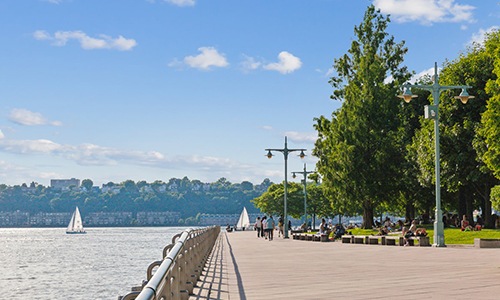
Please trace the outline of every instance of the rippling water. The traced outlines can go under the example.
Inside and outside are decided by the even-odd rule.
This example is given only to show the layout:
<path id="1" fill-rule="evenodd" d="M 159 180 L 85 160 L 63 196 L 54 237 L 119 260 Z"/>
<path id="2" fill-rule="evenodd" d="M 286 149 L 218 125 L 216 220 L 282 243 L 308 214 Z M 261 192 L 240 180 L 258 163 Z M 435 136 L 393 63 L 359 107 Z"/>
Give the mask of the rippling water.
<path id="1" fill-rule="evenodd" d="M 115 299 L 129 292 L 131 287 L 140 285 L 141 281 L 146 278 L 146 268 L 152 262 L 162 258 L 162 249 L 171 242 L 172 236 L 183 231 L 185 227 L 144 227 L 140 228 L 87 228 L 87 235 L 67 235 L 64 228 L 41 229 L 37 228 L 8 229 L 0 228 L 0 299 Z"/>

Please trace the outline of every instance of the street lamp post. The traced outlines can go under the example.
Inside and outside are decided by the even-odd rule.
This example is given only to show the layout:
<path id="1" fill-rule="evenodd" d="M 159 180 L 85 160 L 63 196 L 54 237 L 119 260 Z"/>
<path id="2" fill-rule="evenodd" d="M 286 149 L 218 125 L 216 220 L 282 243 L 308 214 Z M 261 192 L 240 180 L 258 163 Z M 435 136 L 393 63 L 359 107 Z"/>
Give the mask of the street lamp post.
<path id="1" fill-rule="evenodd" d="M 438 109 L 440 93 L 445 90 L 458 89 L 462 89 L 461 94 L 455 98 L 460 99 L 463 104 L 467 104 L 467 100 L 475 97 L 468 94 L 466 89 L 472 86 L 443 86 L 438 83 L 437 63 L 435 63 L 433 81 L 433 85 L 423 85 L 415 84 L 415 85 L 407 83 L 403 85 L 404 93 L 398 97 L 402 98 L 405 102 L 409 103 L 411 99 L 417 97 L 416 95 L 412 95 L 411 88 L 416 88 L 426 90 L 432 92 L 433 101 L 433 105 L 426 105 L 424 109 L 424 114 L 425 118 L 434 120 L 435 142 L 435 192 L 436 204 L 434 228 L 434 242 L 433 246 L 438 247 L 446 247 L 444 239 L 444 225 L 442 220 L 441 199 L 440 174 L 440 158 L 439 135 L 439 118 Z"/>
<path id="2" fill-rule="evenodd" d="M 304 158 L 305 156 L 304 151 L 306 151 L 306 149 L 289 149 L 287 146 L 287 138 L 285 135 L 285 141 L 284 148 L 282 149 L 275 149 L 269 148 L 264 151 L 268 151 L 267 156 L 270 160 L 273 156 L 272 151 L 277 151 L 283 153 L 284 157 L 284 170 L 285 174 L 284 183 L 284 238 L 289 238 L 288 233 L 288 227 L 287 204 L 287 168 L 288 154 L 292 152 L 299 151 L 300 151 L 299 157 Z"/>
<path id="3" fill-rule="evenodd" d="M 306 181 L 308 173 L 309 174 L 314 173 L 314 171 L 306 171 L 306 165 L 304 162 L 304 167 L 303 171 L 292 172 L 293 176 L 293 178 L 296 178 L 296 174 L 301 174 L 303 175 L 304 193 L 304 225 L 305 223 L 307 228 L 307 205 L 306 201 L 307 201 Z"/>

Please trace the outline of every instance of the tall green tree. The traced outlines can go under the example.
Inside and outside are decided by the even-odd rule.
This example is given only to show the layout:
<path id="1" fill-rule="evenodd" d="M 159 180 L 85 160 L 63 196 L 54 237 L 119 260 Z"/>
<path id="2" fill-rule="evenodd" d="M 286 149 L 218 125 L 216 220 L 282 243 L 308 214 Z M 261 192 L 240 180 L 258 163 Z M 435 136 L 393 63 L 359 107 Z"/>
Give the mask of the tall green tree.
<path id="1" fill-rule="evenodd" d="M 398 92 L 401 84 L 411 76 L 406 67 L 400 67 L 407 49 L 403 42 L 397 43 L 386 31 L 390 18 L 381 14 L 372 4 L 367 8 L 362 23 L 354 28 L 355 38 L 348 53 L 334 61 L 334 68 L 337 74 L 329 80 L 334 89 L 331 99 L 343 101 L 341 108 L 333 113 L 331 121 L 322 116 L 316 119 L 315 128 L 318 132 L 318 137 L 313 154 L 319 158 L 318 169 L 323 178 L 324 189 L 334 206 L 342 207 L 345 214 L 363 213 L 363 228 L 373 227 L 374 208 L 386 202 L 395 202 L 399 194 L 397 190 L 399 167 L 403 158 L 396 142 L 400 104 L 394 97 Z"/>
<path id="2" fill-rule="evenodd" d="M 482 44 L 475 44 L 454 60 L 445 62 L 439 77 L 441 85 L 458 85 L 464 84 L 472 87 L 468 92 L 476 97 L 465 104 L 454 98 L 461 90 L 450 90 L 442 93 L 439 106 L 440 114 L 440 153 L 442 193 L 441 200 L 445 211 L 457 211 L 460 216 L 466 214 L 471 221 L 474 209 L 481 209 L 487 227 L 494 227 L 494 221 L 491 217 L 491 211 L 490 190 L 496 181 L 492 174 L 480 160 L 480 154 L 486 146 L 485 139 L 477 135 L 480 127 L 481 116 L 486 109 L 486 103 L 491 102 L 489 95 L 485 92 L 487 83 L 497 77 L 493 72 L 493 68 L 495 59 L 490 50 Z M 427 187 L 435 184 L 434 171 L 434 136 L 433 123 L 428 120 L 421 119 L 421 128 L 416 134 L 412 145 L 418 166 L 420 182 Z M 490 40 L 485 44 L 491 44 Z"/>
<path id="3" fill-rule="evenodd" d="M 492 57 L 493 75 L 488 81 L 485 89 L 490 97 L 487 102 L 486 111 L 482 114 L 481 125 L 478 131 L 479 139 L 484 142 L 475 144 L 480 156 L 481 161 L 485 163 L 488 169 L 492 172 L 496 179 L 500 180 L 500 31 L 496 30 L 488 34 L 485 43 L 484 48 L 487 54 Z M 490 194 L 493 207 L 500 211 L 500 186 L 497 181 L 492 189 Z"/>

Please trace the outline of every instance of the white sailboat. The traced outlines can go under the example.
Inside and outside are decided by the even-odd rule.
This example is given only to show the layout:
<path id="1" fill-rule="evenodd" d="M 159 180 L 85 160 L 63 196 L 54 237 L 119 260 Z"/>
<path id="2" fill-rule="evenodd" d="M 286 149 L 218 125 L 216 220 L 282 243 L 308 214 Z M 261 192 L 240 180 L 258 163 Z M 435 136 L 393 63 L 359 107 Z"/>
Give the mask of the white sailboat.
<path id="1" fill-rule="evenodd" d="M 250 222 L 248 214 L 246 208 L 244 207 L 242 212 L 236 225 L 236 228 L 244 230 L 250 227 Z"/>
<path id="2" fill-rule="evenodd" d="M 68 234 L 82 234 L 86 233 L 83 227 L 82 219 L 79 210 L 77 206 L 73 214 L 66 230 L 67 235 Z"/>

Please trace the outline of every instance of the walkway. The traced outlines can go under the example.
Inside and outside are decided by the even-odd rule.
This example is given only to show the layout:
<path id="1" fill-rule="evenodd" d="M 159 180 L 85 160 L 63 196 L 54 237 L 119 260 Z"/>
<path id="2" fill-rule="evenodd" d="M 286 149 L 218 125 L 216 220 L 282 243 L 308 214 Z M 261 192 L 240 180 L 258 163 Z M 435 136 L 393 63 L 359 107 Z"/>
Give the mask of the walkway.
<path id="1" fill-rule="evenodd" d="M 223 231 L 213 252 L 209 266 L 191 299 L 229 299 L 233 300 L 290 299 L 500 299 L 500 249 L 479 249 L 471 247 L 450 247 L 444 248 L 422 247 L 410 247 L 345 244 L 337 241 L 325 243 L 276 238 L 272 241 L 256 238 L 256 233 L 251 231 L 227 233 Z"/>

